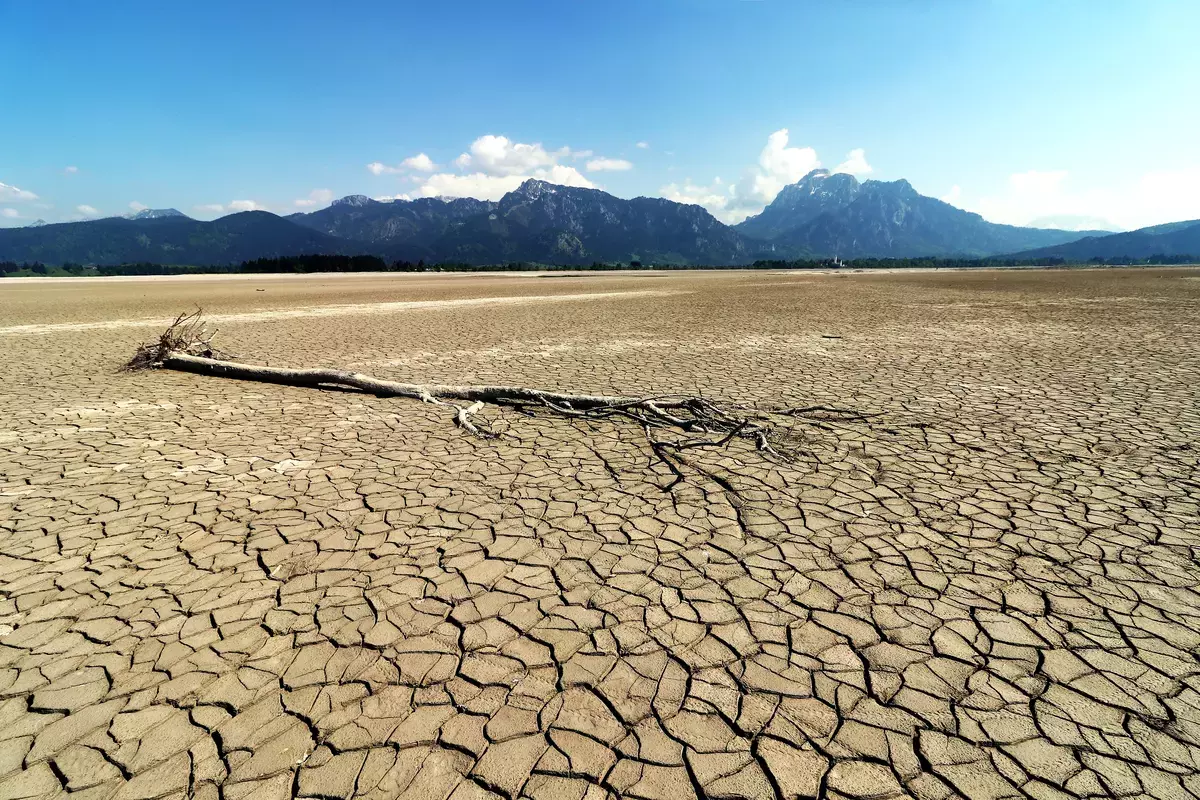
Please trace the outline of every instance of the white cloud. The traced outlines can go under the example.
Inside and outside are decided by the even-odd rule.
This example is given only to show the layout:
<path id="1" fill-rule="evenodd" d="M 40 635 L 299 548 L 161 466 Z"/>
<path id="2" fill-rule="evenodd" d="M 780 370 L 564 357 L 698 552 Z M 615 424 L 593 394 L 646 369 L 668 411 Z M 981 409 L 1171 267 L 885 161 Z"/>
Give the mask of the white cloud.
<path id="1" fill-rule="evenodd" d="M 420 195 L 428 197 L 446 196 L 451 197 L 471 197 L 483 200 L 498 200 L 505 194 L 518 188 L 525 179 L 523 176 L 493 176 L 478 172 L 464 175 L 449 173 L 440 173 L 430 176 L 419 189 Z"/>
<path id="2" fill-rule="evenodd" d="M 471 144 L 469 152 L 461 154 L 454 162 L 462 170 L 472 170 L 495 176 L 531 175 L 538 170 L 551 168 L 560 160 L 571 155 L 571 151 L 567 146 L 554 151 L 547 151 L 540 143 L 528 144 L 513 142 L 506 137 L 489 134 L 478 138 Z"/>
<path id="3" fill-rule="evenodd" d="M 540 143 L 521 143 L 500 135 L 488 134 L 476 138 L 467 149 L 454 160 L 449 169 L 439 167 L 423 152 L 392 166 L 378 161 L 367 164 L 367 170 L 376 175 L 407 175 L 416 185 L 404 194 L 386 195 L 375 199 L 408 199 L 414 196 L 476 197 L 480 199 L 497 200 L 529 179 L 538 179 L 565 186 L 595 188 L 595 184 L 569 161 L 588 159 L 582 167 L 590 172 L 630 170 L 634 165 L 626 159 L 595 157 L 592 150 L 574 150 L 569 147 L 549 149 Z M 644 141 L 639 146 L 649 147 Z"/>
<path id="4" fill-rule="evenodd" d="M 873 169 L 866 160 L 864 148 L 857 148 L 852 150 L 848 153 L 845 161 L 837 166 L 833 171 L 835 173 L 847 173 L 856 176 L 866 175 L 871 173 Z"/>
<path id="5" fill-rule="evenodd" d="M 650 147 L 649 143 L 644 141 L 640 141 L 636 143 L 636 147 L 640 149 L 649 149 Z"/>
<path id="6" fill-rule="evenodd" d="M 393 167 L 386 165 L 381 162 L 373 162 L 365 166 L 369 171 L 376 176 L 384 174 L 389 174 L 398 173 L 402 171 L 399 167 Z"/>
<path id="7" fill-rule="evenodd" d="M 204 213 L 211 213 L 220 214 L 225 210 L 224 206 L 220 204 L 200 204 L 193 207 L 194 210 Z"/>
<path id="8" fill-rule="evenodd" d="M 702 205 L 722 221 L 736 223 L 757 212 L 770 203 L 784 186 L 796 182 L 809 172 L 819 167 L 820 162 L 814 149 L 810 147 L 789 147 L 789 130 L 781 129 L 770 135 L 754 166 L 750 167 L 736 183 L 728 185 L 716 180 L 712 186 L 695 185 L 689 181 L 682 186 L 672 184 L 662 188 L 662 194 L 669 199 Z"/>
<path id="9" fill-rule="evenodd" d="M 35 193 L 28 191 L 0 182 L 0 200 L 9 201 L 31 201 L 39 198 Z"/>
<path id="10" fill-rule="evenodd" d="M 68 166 L 63 169 L 64 173 L 69 175 L 78 173 L 79 170 L 77 166 Z"/>
<path id="11" fill-rule="evenodd" d="M 461 175 L 450 173 L 441 173 L 430 176 L 419 189 L 420 195 L 428 197 L 444 196 L 451 197 L 471 197 L 483 200 L 498 200 L 505 194 L 516 189 L 529 178 L 536 178 L 560 185 L 594 189 L 594 184 L 572 167 L 557 165 L 547 170 L 536 170 L 534 175 L 490 175 L 480 172 Z"/>
<path id="12" fill-rule="evenodd" d="M 633 164 L 627 160 L 600 157 L 595 159 L 589 160 L 586 164 L 586 168 L 589 172 L 602 171 L 626 171 L 633 168 Z"/>
<path id="13" fill-rule="evenodd" d="M 732 224 L 760 211 L 776 197 L 782 188 L 797 181 L 821 165 L 814 148 L 789 146 L 789 130 L 780 128 L 769 136 L 756 164 L 748 168 L 734 184 L 726 184 L 718 179 L 708 186 L 687 181 L 682 185 L 672 183 L 659 190 L 666 199 L 702 205 L 722 221 Z M 859 175 L 870 173 L 873 169 L 867 162 L 864 149 L 857 148 L 850 151 L 846 159 L 835 171 Z"/>
<path id="14" fill-rule="evenodd" d="M 431 172 L 436 169 L 436 165 L 429 156 L 422 152 L 414 156 L 405 159 L 401 162 L 401 166 L 415 171 L 424 172 Z"/>
<path id="15" fill-rule="evenodd" d="M 0 216 L 10 219 L 15 219 L 20 218 L 19 212 L 15 209 L 11 208 L 4 208 L 0 210 Z"/>
<path id="16" fill-rule="evenodd" d="M 959 204 L 962 192 L 961 187 L 955 183 L 947 193 L 940 198 L 940 200 L 951 205 L 957 206 Z"/>
<path id="17" fill-rule="evenodd" d="M 294 205 L 303 208 L 316 207 L 318 206 L 323 207 L 331 203 L 334 198 L 333 192 L 328 189 L 314 189 L 309 194 L 307 198 L 301 198 L 294 200 Z"/>
<path id="18" fill-rule="evenodd" d="M 228 206 L 230 210 L 240 212 L 259 210 L 266 210 L 253 200 L 235 200 L 230 202 Z"/>
<path id="19" fill-rule="evenodd" d="M 741 206 L 748 209 L 764 206 L 772 201 L 783 187 L 799 180 L 810 171 L 819 167 L 820 162 L 814 149 L 810 147 L 788 147 L 789 129 L 782 129 L 771 134 L 766 145 L 760 154 L 757 168 L 739 182 L 736 194 Z"/>
<path id="20" fill-rule="evenodd" d="M 595 188 L 595 184 L 573 167 L 561 165 L 556 165 L 547 170 L 537 170 L 529 177 L 535 178 L 559 185 L 583 188 Z"/>
<path id="21" fill-rule="evenodd" d="M 376 196 L 373 199 L 379 202 L 408 201 L 412 199 L 410 195 L 401 193 L 403 194 Z"/>
<path id="22" fill-rule="evenodd" d="M 367 165 L 367 169 L 374 175 L 399 174 L 410 172 L 422 172 L 427 173 L 432 172 L 438 167 L 426 153 L 422 152 L 414 156 L 402 160 L 398 166 L 392 166 L 376 161 Z"/>
<path id="23" fill-rule="evenodd" d="M 732 191 L 734 187 L 725 185 L 718 176 L 711 186 L 705 186 L 697 185 L 688 180 L 681 185 L 677 184 L 669 184 L 661 188 L 660 192 L 665 199 L 680 203 L 699 205 L 720 219 L 726 219 L 726 210 L 732 199 Z"/>
<path id="24" fill-rule="evenodd" d="M 1120 230 L 1105 218 L 1063 214 L 1040 217 L 1030 220 L 1027 226 L 1037 228 L 1048 228 L 1075 231 L 1091 231 L 1100 230 L 1115 231 Z"/>
<path id="25" fill-rule="evenodd" d="M 591 156 L 591 151 L 572 151 L 568 146 L 549 151 L 539 143 L 528 144 L 511 141 L 507 137 L 488 134 L 478 138 L 453 163 L 459 172 L 443 172 L 430 174 L 422 178 L 414 193 L 423 196 L 471 197 L 487 200 L 497 200 L 529 179 L 534 178 L 561 185 L 594 189 L 594 184 L 577 169 L 560 162 L 565 159 Z"/>
<path id="26" fill-rule="evenodd" d="M 99 210 L 89 205 L 84 204 L 76 206 L 76 210 L 82 215 L 91 217 L 100 215 Z"/>
<path id="27" fill-rule="evenodd" d="M 1030 170 L 1010 175 L 1004 186 L 978 196 L 963 198 L 962 207 L 979 213 L 990 221 L 1017 225 L 1048 224 L 1049 220 L 1077 220 L 1079 224 L 1104 222 L 1097 227 L 1115 226 L 1126 229 L 1133 229 L 1166 222 L 1200 218 L 1200 196 L 1195 187 L 1200 184 L 1200 165 L 1188 165 L 1175 168 L 1138 173 L 1125 168 L 1113 170 L 1101 176 L 1103 183 L 1080 181 L 1065 170 Z"/>
<path id="28" fill-rule="evenodd" d="M 129 202 L 129 207 L 134 213 L 149 209 L 149 207 L 141 203 L 136 201 Z"/>

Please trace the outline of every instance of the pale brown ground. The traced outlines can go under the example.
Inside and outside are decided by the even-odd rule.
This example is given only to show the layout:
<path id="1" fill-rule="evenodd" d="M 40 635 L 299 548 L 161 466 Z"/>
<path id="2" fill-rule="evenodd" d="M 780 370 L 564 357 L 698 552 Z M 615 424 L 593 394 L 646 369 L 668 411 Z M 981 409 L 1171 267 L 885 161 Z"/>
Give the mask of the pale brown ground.
<path id="1" fill-rule="evenodd" d="M 0 283 L 0 797 L 394 798 L 811 797 L 1200 797 L 1200 272 L 1183 270 L 825 275 L 742 273 L 565 277 L 400 276 L 186 281 Z M 746 448 L 692 452 L 687 481 L 667 493 L 668 471 L 648 459 L 639 429 L 487 411 L 512 437 L 484 443 L 454 428 L 445 409 L 412 402 L 165 373 L 119 374 L 118 365 L 162 325 L 71 325 L 169 317 L 198 305 L 225 316 L 219 341 L 243 359 L 292 366 L 344 366 L 399 380 L 497 381 L 582 391 L 697 391 L 727 399 L 850 407 L 884 414 L 867 422 L 804 424 L 801 462 L 774 466 Z M 368 309 L 270 319 L 244 315 L 318 305 L 636 292 L 608 298 Z"/>

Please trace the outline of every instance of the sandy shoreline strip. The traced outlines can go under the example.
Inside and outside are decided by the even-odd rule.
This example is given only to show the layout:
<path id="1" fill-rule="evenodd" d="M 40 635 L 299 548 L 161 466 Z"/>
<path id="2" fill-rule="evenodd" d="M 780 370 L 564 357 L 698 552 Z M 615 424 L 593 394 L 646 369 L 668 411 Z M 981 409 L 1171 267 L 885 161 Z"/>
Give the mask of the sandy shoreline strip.
<path id="1" fill-rule="evenodd" d="M 449 299 L 315 306 L 248 312 L 206 315 L 206 319 L 213 323 L 266 321 L 306 317 L 325 317 L 384 314 L 407 311 L 472 306 L 492 306 L 545 303 L 591 301 L 615 298 L 626 299 L 675 295 L 682 292 L 666 290 L 630 290 L 632 291 L 545 295 Z M 61 332 L 170 325 L 172 318 L 150 318 L 146 319 L 124 319 L 74 323 L 29 324 L 0 328 L 0 335 L 42 335 Z"/>
<path id="2" fill-rule="evenodd" d="M 204 273 L 169 275 L 121 275 L 111 276 L 89 275 L 54 276 L 28 276 L 4 278 L 0 286 L 12 284 L 65 283 L 114 283 L 231 281 L 275 281 L 327 279 L 372 278 L 393 278 L 401 281 L 414 278 L 437 278 L 456 279 L 462 277 L 506 277 L 527 278 L 558 274 L 557 271 L 478 271 L 414 272 L 364 272 L 260 273 Z"/>

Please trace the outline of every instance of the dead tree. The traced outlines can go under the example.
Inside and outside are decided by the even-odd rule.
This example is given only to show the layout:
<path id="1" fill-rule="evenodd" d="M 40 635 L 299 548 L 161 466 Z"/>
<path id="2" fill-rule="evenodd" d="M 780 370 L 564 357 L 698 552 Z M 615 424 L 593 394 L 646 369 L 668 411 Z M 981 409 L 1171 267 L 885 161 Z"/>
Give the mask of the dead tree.
<path id="1" fill-rule="evenodd" d="M 671 486 L 683 479 L 677 461 L 682 450 L 723 447 L 736 440 L 745 441 L 771 460 L 790 461 L 796 457 L 796 440 L 786 422 L 814 413 L 847 421 L 866 419 L 864 414 L 825 406 L 773 409 L 719 402 L 697 395 L 664 395 L 641 397 L 570 393 L 517 386 L 417 384 L 391 381 L 345 370 L 316 368 L 298 369 L 255 365 L 234 361 L 211 345 L 215 330 L 208 331 L 199 311 L 180 315 L 157 340 L 141 345 L 126 366 L 126 370 L 173 369 L 204 375 L 312 388 L 343 387 L 383 397 L 402 397 L 453 408 L 455 424 L 478 437 L 493 438 L 497 435 L 474 418 L 487 405 L 511 408 L 527 413 L 548 413 L 572 420 L 623 420 L 641 427 L 654 453 L 676 476 Z M 662 430 L 675 432 L 669 440 L 657 436 Z"/>

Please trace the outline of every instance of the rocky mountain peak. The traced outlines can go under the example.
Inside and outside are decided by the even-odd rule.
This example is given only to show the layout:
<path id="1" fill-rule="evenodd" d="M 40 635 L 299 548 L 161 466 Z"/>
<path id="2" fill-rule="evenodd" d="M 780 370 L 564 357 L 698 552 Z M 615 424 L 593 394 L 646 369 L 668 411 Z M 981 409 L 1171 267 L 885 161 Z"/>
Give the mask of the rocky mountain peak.
<path id="1" fill-rule="evenodd" d="M 163 209 L 143 209 L 139 211 L 125 215 L 125 219 L 138 220 L 156 219 L 174 217 L 185 217 L 187 216 L 173 208 L 167 208 Z"/>
<path id="2" fill-rule="evenodd" d="M 547 194 L 556 194 L 558 187 L 543 180 L 531 178 L 523 182 L 517 189 L 510 193 L 526 199 L 536 199 Z"/>
<path id="3" fill-rule="evenodd" d="M 783 188 L 773 203 L 790 204 L 803 197 L 817 196 L 849 202 L 861 187 L 855 176 L 844 173 L 831 173 L 825 169 L 815 169 L 807 174 L 799 181 Z"/>
<path id="4" fill-rule="evenodd" d="M 742 232 L 748 235 L 766 239 L 772 238 L 797 225 L 814 219 L 822 213 L 848 205 L 858 196 L 862 187 L 854 176 L 843 173 L 832 173 L 826 169 L 814 169 L 798 181 L 783 188 L 771 203 L 759 215 L 753 216 L 736 226 Z"/>
<path id="5" fill-rule="evenodd" d="M 920 195 L 906 179 L 899 179 L 891 182 L 872 180 L 867 181 L 861 186 L 865 190 L 874 191 L 884 193 L 893 196 L 908 199 L 918 198 Z"/>
<path id="6" fill-rule="evenodd" d="M 370 197 L 363 195 L 350 195 L 333 201 L 332 206 L 365 207 L 377 201 L 372 200 Z"/>
<path id="7" fill-rule="evenodd" d="M 794 184 L 788 186 L 795 187 L 815 188 L 826 179 L 830 178 L 831 174 L 829 170 L 822 168 L 818 168 L 812 170 Z"/>

